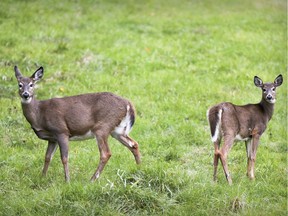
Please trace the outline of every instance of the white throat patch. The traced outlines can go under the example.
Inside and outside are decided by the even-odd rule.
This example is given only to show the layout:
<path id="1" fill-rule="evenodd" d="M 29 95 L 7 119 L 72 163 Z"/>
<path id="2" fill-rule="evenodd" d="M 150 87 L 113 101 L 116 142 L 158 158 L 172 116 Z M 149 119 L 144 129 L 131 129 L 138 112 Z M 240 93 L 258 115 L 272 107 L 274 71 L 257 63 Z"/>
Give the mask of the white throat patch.
<path id="1" fill-rule="evenodd" d="M 32 97 L 29 97 L 28 100 L 21 98 L 21 102 L 24 104 L 30 104 L 32 100 Z"/>
<path id="2" fill-rule="evenodd" d="M 273 104 L 277 101 L 276 100 L 275 98 L 271 100 L 266 100 L 268 103 Z"/>

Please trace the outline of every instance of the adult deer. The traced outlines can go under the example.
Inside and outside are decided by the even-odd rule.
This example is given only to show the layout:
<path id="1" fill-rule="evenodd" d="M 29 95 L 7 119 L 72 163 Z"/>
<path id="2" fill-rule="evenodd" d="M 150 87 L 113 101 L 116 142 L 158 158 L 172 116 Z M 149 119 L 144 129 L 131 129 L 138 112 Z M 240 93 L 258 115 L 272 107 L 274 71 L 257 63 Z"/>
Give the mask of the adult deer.
<path id="1" fill-rule="evenodd" d="M 96 138 L 100 154 L 100 161 L 95 173 L 90 180 L 93 181 L 99 177 L 106 164 L 111 156 L 108 144 L 108 138 L 110 134 L 129 149 L 133 154 L 138 165 L 140 162 L 140 155 L 138 147 L 138 143 L 128 136 L 134 123 L 135 117 L 135 110 L 132 104 L 127 100 L 111 93 L 106 92 L 85 94 L 60 98 L 55 98 L 39 101 L 35 99 L 34 92 L 35 83 L 43 77 L 44 69 L 41 67 L 35 71 L 31 77 L 23 77 L 16 65 L 14 68 L 19 87 L 19 94 L 21 98 L 22 109 L 24 115 L 34 131 L 39 138 L 48 141 L 48 145 L 45 158 L 45 162 L 42 175 L 46 175 L 52 157 L 59 145 L 61 155 L 61 159 L 64 167 L 65 180 L 69 182 L 68 153 L 68 146 L 69 140 L 80 140 L 92 138 Z"/>
<path id="2" fill-rule="evenodd" d="M 276 88 L 282 84 L 283 80 L 282 75 L 280 75 L 275 79 L 274 83 L 263 83 L 259 77 L 255 76 L 254 79 L 254 84 L 262 89 L 262 98 L 259 104 L 250 104 L 239 106 L 226 102 L 218 104 L 210 108 L 207 112 L 207 117 L 210 125 L 212 141 L 215 149 L 214 154 L 214 181 L 217 181 L 217 170 L 219 158 L 221 161 L 226 178 L 229 184 L 232 184 L 232 180 L 228 170 L 227 157 L 230 150 L 235 140 L 245 141 L 247 157 L 247 174 L 250 179 L 254 179 L 254 167 L 256 158 L 256 154 L 259 140 L 266 128 L 267 124 L 273 115 L 274 105 L 276 101 Z M 223 136 L 224 143 L 221 149 L 220 144 Z"/>

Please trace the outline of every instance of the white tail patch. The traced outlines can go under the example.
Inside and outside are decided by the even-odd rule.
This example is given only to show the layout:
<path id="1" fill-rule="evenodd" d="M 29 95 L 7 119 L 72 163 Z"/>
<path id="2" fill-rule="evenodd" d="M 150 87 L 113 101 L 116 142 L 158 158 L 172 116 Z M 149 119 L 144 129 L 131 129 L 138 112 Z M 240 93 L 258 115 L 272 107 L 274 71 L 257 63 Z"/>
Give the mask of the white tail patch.
<path id="1" fill-rule="evenodd" d="M 222 113 L 222 109 L 220 109 L 218 113 L 218 122 L 217 122 L 213 137 L 211 138 L 212 140 L 212 142 L 216 142 L 218 140 L 221 128 Z"/>
<path id="2" fill-rule="evenodd" d="M 131 118 L 129 110 L 130 110 L 130 106 L 128 104 L 127 106 L 127 110 L 126 115 L 117 127 L 116 126 L 113 132 L 114 133 L 122 135 L 128 135 L 132 128 L 131 125 Z"/>

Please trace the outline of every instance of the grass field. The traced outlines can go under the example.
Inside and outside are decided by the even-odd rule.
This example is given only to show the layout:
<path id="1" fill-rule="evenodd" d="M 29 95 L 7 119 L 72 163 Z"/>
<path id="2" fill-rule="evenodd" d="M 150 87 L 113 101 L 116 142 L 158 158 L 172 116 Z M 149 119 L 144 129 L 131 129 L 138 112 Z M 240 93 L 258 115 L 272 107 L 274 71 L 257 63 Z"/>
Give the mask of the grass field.
<path id="1" fill-rule="evenodd" d="M 287 4 L 285 0 L 236 0 L 232 1 L 164 0 L 155 1 L 117 0 L 78 1 L 34 0 L 21 1 L 1 0 L 0 5 L 0 107 L 0 215 L 172 215 L 287 215 Z M 38 83 L 37 98 L 44 99 L 98 91 L 111 91 L 129 99 L 134 103 L 138 114 L 131 136 L 139 142 L 143 164 L 137 166 L 131 153 L 113 138 L 109 139 L 112 155 L 99 180 L 92 184 L 89 180 L 96 168 L 99 158 L 99 152 L 94 140 L 70 143 L 70 167 L 71 183 L 65 183 L 59 151 L 55 154 L 46 178 L 41 177 L 47 143 L 37 138 L 23 116 L 13 68 L 17 64 L 23 74 L 30 75 L 40 66 L 44 66 L 45 74 L 43 80 Z M 244 142 L 234 145 L 228 159 L 234 185 L 228 186 L 220 166 L 217 184 L 212 181 L 213 167 L 213 148 L 205 112 L 210 106 L 222 101 L 229 101 L 237 104 L 256 103 L 260 101 L 261 91 L 254 86 L 253 78 L 256 74 L 266 82 L 272 82 L 280 72 L 284 77 L 284 84 L 277 90 L 278 95 L 274 115 L 261 139 L 256 162 L 256 181 L 250 181 L 246 176 L 246 155 Z"/>

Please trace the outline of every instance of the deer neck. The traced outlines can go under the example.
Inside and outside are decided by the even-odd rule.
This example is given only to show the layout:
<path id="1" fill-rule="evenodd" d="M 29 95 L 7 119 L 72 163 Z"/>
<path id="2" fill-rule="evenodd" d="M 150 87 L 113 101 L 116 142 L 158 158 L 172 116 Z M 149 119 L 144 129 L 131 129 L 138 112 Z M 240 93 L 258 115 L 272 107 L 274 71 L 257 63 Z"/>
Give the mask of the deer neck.
<path id="1" fill-rule="evenodd" d="M 264 112 L 268 119 L 268 121 L 271 119 L 274 111 L 274 105 L 273 103 L 269 103 L 264 99 L 263 98 L 259 104 L 262 108 Z"/>
<path id="2" fill-rule="evenodd" d="M 28 122 L 30 123 L 32 127 L 36 127 L 37 124 L 36 123 L 38 118 L 39 112 L 39 101 L 32 97 L 30 102 L 29 103 L 21 102 L 22 108 L 23 113 Z"/>

